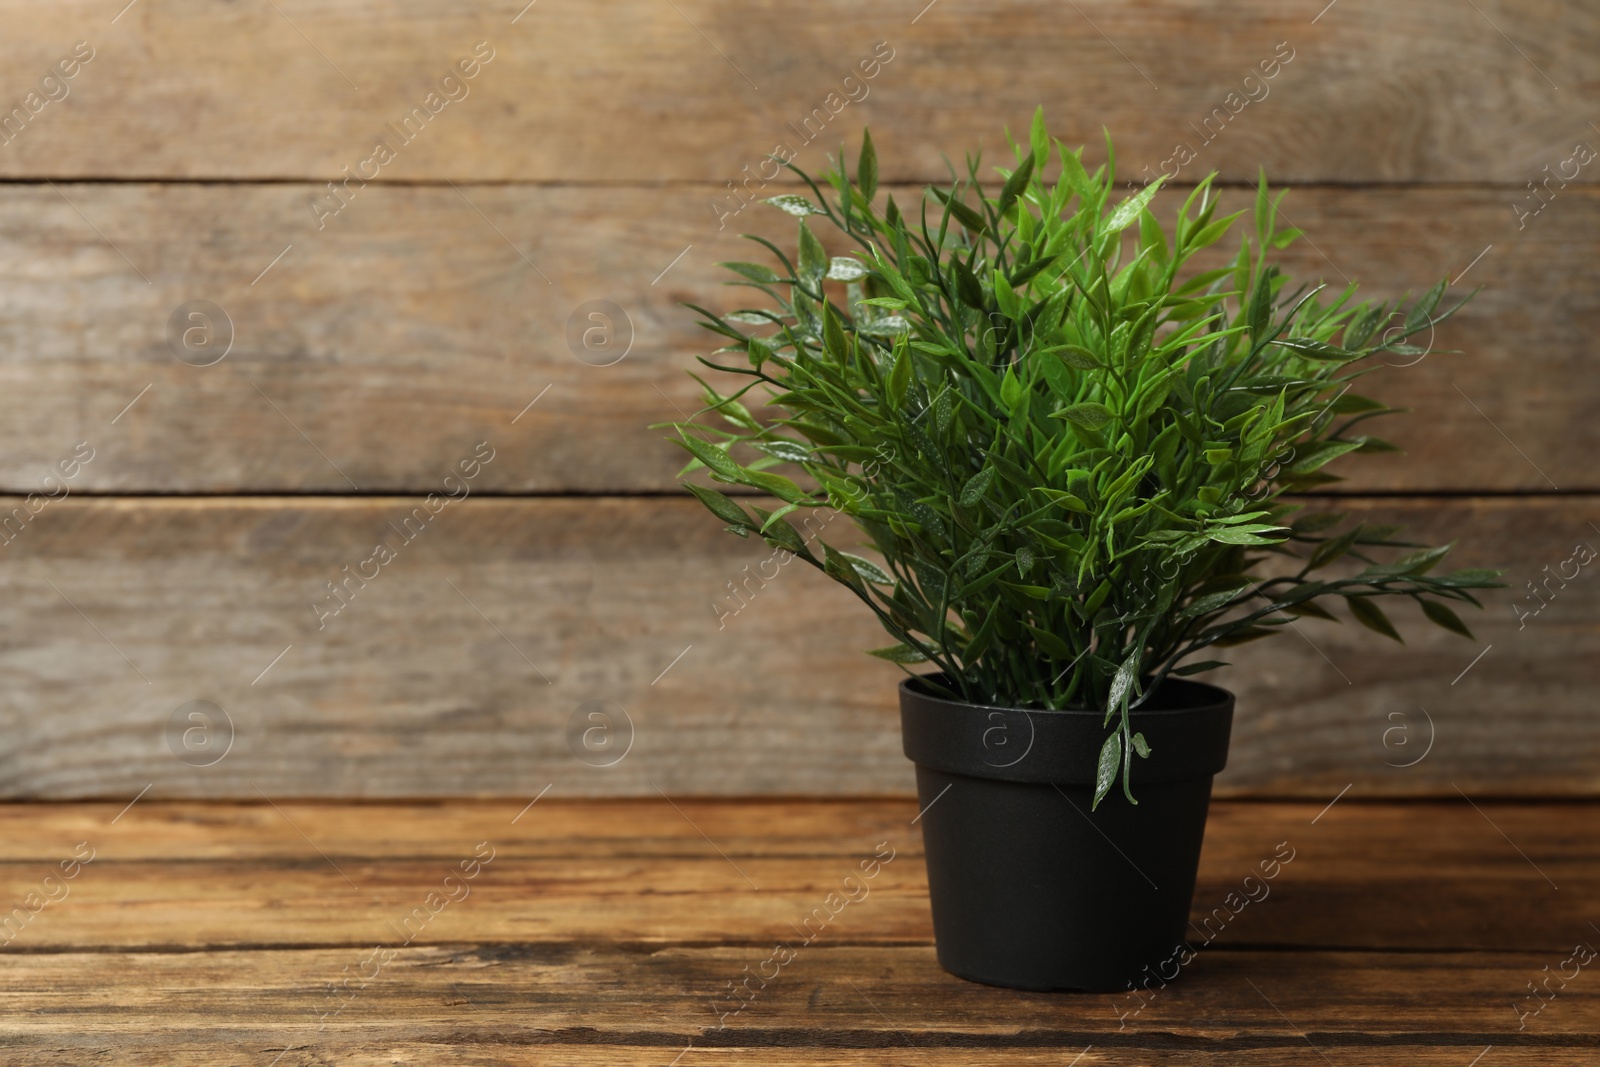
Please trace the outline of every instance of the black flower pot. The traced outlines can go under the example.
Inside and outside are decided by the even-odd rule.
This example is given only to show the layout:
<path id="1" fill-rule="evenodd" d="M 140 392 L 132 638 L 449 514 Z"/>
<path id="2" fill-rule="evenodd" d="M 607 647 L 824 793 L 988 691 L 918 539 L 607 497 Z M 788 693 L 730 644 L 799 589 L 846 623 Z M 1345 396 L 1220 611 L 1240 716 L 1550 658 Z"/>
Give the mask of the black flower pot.
<path id="1" fill-rule="evenodd" d="M 1132 717 L 1133 728 L 1145 736 L 1152 753 L 1132 765 L 1133 806 L 1117 787 L 1091 812 L 1097 759 L 1107 731 L 1100 712 L 988 708 L 942 698 L 916 678 L 900 684 L 904 753 L 915 763 L 938 960 L 949 973 L 987 984 L 1030 990 L 1123 991 L 1172 958 L 1185 934 L 1214 775 L 1225 766 L 1234 700 L 1230 692 L 1205 684 L 1169 678 Z"/>

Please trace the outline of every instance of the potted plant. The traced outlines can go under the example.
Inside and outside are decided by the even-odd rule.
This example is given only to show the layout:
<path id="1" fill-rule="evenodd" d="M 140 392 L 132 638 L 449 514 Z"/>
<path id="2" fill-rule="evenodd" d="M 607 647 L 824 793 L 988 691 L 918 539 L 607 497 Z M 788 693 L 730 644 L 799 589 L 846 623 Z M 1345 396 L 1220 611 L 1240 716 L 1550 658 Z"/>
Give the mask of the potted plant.
<path id="1" fill-rule="evenodd" d="M 758 537 L 840 581 L 876 615 L 895 642 L 870 653 L 907 667 L 900 689 L 904 751 L 915 762 L 939 962 L 951 973 L 987 983 L 1029 989 L 1121 990 L 1183 941 L 1213 777 L 1225 764 L 1234 698 L 1223 689 L 1184 678 L 1224 665 L 1200 653 L 1268 635 L 1301 618 L 1330 619 L 1339 600 L 1359 624 L 1400 639 L 1378 600 L 1408 598 L 1435 624 L 1471 636 L 1450 605 L 1494 585 L 1495 571 L 1433 572 L 1448 550 L 1401 541 L 1396 530 L 1301 511 L 1287 495 L 1337 481 L 1323 468 L 1344 454 L 1394 451 L 1363 425 L 1390 408 L 1350 391 L 1377 352 L 1417 353 L 1406 339 L 1442 320 L 1443 281 L 1410 305 L 1355 302 L 1353 284 L 1331 297 L 1322 285 L 1292 288 L 1271 258 L 1299 234 L 1281 226 L 1263 175 L 1237 255 L 1211 251 L 1245 212 L 1218 217 L 1209 176 L 1188 193 L 1169 230 L 1152 210 L 1160 180 L 1119 194 L 1109 136 L 1106 165 L 1089 173 L 1080 156 L 1048 136 L 1041 113 L 995 189 L 979 186 L 980 160 L 906 209 L 878 192 L 876 150 L 866 134 L 853 180 L 839 164 L 822 187 L 792 165 L 807 190 L 766 201 L 800 219 L 794 256 L 758 236 L 772 263 L 726 263 L 763 300 L 725 315 L 690 305 L 727 344 L 705 365 L 749 380 L 729 393 L 701 383 L 718 424 L 672 423 L 696 473 L 777 499 L 770 510 L 689 481 L 684 485 L 737 536 Z M 880 559 L 839 551 L 795 526 L 796 512 L 826 506 L 851 517 Z M 832 224 L 850 253 L 831 257 L 809 224 L 813 216 Z"/>

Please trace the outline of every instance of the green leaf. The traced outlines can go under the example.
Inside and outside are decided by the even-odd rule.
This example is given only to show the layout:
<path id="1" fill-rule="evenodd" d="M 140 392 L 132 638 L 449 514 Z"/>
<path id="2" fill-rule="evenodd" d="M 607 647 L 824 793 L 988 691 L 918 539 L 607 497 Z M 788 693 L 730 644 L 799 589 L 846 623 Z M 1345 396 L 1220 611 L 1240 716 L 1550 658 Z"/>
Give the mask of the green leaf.
<path id="1" fill-rule="evenodd" d="M 1254 626 L 1231 632 L 1227 635 L 1213 642 L 1214 647 L 1233 647 L 1266 637 L 1275 635 L 1277 631 L 1267 627 Z"/>
<path id="2" fill-rule="evenodd" d="M 1230 665 L 1224 661 L 1206 660 L 1176 668 L 1170 673 L 1180 676 L 1188 676 Z"/>
<path id="3" fill-rule="evenodd" d="M 1252 343 L 1258 343 L 1266 333 L 1273 307 L 1272 284 L 1276 274 L 1276 268 L 1268 267 L 1258 274 L 1247 313 L 1247 319 Z"/>
<path id="4" fill-rule="evenodd" d="M 746 340 L 746 348 L 747 354 L 753 366 L 758 369 L 774 356 L 774 351 L 768 343 L 759 337 L 751 336 Z"/>
<path id="5" fill-rule="evenodd" d="M 883 648 L 867 650 L 867 654 L 899 664 L 912 664 L 926 661 L 926 657 L 920 652 L 908 644 L 900 643 Z"/>
<path id="6" fill-rule="evenodd" d="M 1030 131 L 1030 146 L 1032 155 L 1038 166 L 1042 167 L 1048 162 L 1050 151 L 1050 141 L 1047 130 L 1042 105 L 1038 105 L 1033 116 Z"/>
<path id="7" fill-rule="evenodd" d="M 1101 228 L 1101 233 L 1117 233 L 1139 219 L 1141 213 L 1160 189 L 1165 176 L 1154 180 L 1138 193 L 1123 201 L 1107 218 Z"/>
<path id="8" fill-rule="evenodd" d="M 948 193 L 936 187 L 930 187 L 929 191 L 934 195 L 965 228 L 975 234 L 987 233 L 988 225 L 980 215 L 960 199 L 958 186 L 956 193 Z"/>
<path id="9" fill-rule="evenodd" d="M 1068 644 L 1056 635 L 1024 621 L 1023 626 L 1034 638 L 1036 642 L 1048 657 L 1058 661 L 1075 659 L 1077 655 Z"/>
<path id="10" fill-rule="evenodd" d="M 1359 447 L 1356 451 L 1362 454 L 1399 453 L 1403 450 L 1387 440 L 1369 435 L 1364 435 L 1357 439 Z"/>
<path id="11" fill-rule="evenodd" d="M 840 364 L 847 362 L 849 354 L 839 316 L 834 312 L 831 302 L 823 306 L 823 328 L 822 332 L 824 351 L 836 362 Z"/>
<path id="12" fill-rule="evenodd" d="M 1242 599 L 1241 595 L 1249 585 L 1248 579 L 1241 585 L 1198 597 L 1179 612 L 1178 618 L 1196 618 L 1223 609 Z"/>
<path id="13" fill-rule="evenodd" d="M 945 389 L 940 392 L 933 405 L 936 431 L 941 438 L 947 434 L 954 415 L 954 404 L 949 390 Z"/>
<path id="14" fill-rule="evenodd" d="M 1313 550 L 1306 567 L 1308 571 L 1318 569 L 1335 561 L 1345 554 L 1362 534 L 1364 527 L 1360 524 L 1342 534 L 1322 542 Z"/>
<path id="15" fill-rule="evenodd" d="M 1051 417 L 1064 419 L 1087 429 L 1097 430 L 1108 424 L 1113 418 L 1112 412 L 1104 405 L 1094 402 L 1086 402 L 1069 406 L 1053 413 Z"/>
<path id="16" fill-rule="evenodd" d="M 878 183 L 878 160 L 869 130 L 864 129 L 862 145 L 858 159 L 856 184 L 863 197 L 869 201 L 874 197 Z"/>
<path id="17" fill-rule="evenodd" d="M 804 197 L 796 194 L 784 194 L 778 196 L 767 198 L 763 202 L 779 209 L 793 216 L 802 217 L 813 214 L 825 214 L 823 210 Z"/>
<path id="18" fill-rule="evenodd" d="M 786 504 L 769 514 L 765 514 L 760 527 L 760 532 L 765 535 L 778 525 L 786 525 L 785 518 L 789 514 L 799 510 L 799 504 Z M 757 508 L 758 513 L 762 509 Z"/>
<path id="19" fill-rule="evenodd" d="M 1095 810 L 1114 785 L 1121 765 L 1122 749 L 1122 739 L 1119 732 L 1113 732 L 1106 739 L 1099 754 L 1095 790 L 1091 810 Z"/>
<path id="20" fill-rule="evenodd" d="M 1381 608 L 1368 596 L 1347 596 L 1346 601 L 1353 617 L 1365 627 L 1401 643 L 1405 643 Z"/>
<path id="21" fill-rule="evenodd" d="M 678 443 L 698 459 L 717 476 L 728 481 L 742 481 L 743 470 L 728 454 L 726 450 L 696 437 L 683 433 L 678 439 Z"/>
<path id="22" fill-rule="evenodd" d="M 1320 532 L 1340 524 L 1346 517 L 1346 513 L 1338 512 L 1322 512 L 1300 518 L 1291 523 L 1291 527 L 1297 535 L 1301 535 Z"/>
<path id="23" fill-rule="evenodd" d="M 909 346 L 902 342 L 895 345 L 895 359 L 887 383 L 888 400 L 893 407 L 899 410 L 902 406 L 913 375 L 912 363 Z"/>
<path id="24" fill-rule="evenodd" d="M 811 231 L 805 220 L 801 219 L 798 226 L 799 232 L 799 247 L 798 265 L 800 277 L 807 289 L 817 292 L 831 262 L 820 242 Z"/>
<path id="25" fill-rule="evenodd" d="M 1112 588 L 1110 578 L 1103 580 L 1090 595 L 1083 606 L 1085 617 L 1092 617 L 1102 607 Z"/>
<path id="26" fill-rule="evenodd" d="M 1338 622 L 1337 617 L 1320 605 L 1310 600 L 1285 606 L 1283 610 L 1297 617 L 1308 616 L 1329 621 Z"/>
<path id="27" fill-rule="evenodd" d="M 1047 487 L 1035 487 L 1036 491 L 1050 500 L 1057 505 L 1073 512 L 1087 514 L 1089 509 L 1085 501 L 1072 493 Z"/>
<path id="28" fill-rule="evenodd" d="M 858 333 L 870 336 L 886 338 L 898 337 L 906 333 L 910 326 L 908 320 L 900 316 L 891 315 L 880 319 L 857 322 L 857 329 Z"/>
<path id="29" fill-rule="evenodd" d="M 1084 370 L 1095 370 L 1103 366 L 1102 362 L 1092 351 L 1079 345 L 1065 344 L 1044 349 L 1041 354 L 1047 353 L 1057 356 L 1062 362 L 1075 369 Z"/>
<path id="30" fill-rule="evenodd" d="M 705 393 L 707 401 L 726 422 L 744 429 L 760 432 L 762 427 L 743 404 L 732 398 L 722 398 L 707 386 Z"/>
<path id="31" fill-rule="evenodd" d="M 717 517 L 725 522 L 742 527 L 754 525 L 754 520 L 736 503 L 731 498 L 716 490 L 685 481 L 684 487 L 697 498 Z"/>
<path id="32" fill-rule="evenodd" d="M 1187 246 L 1190 251 L 1197 251 L 1213 244 L 1222 237 L 1242 213 L 1237 213 L 1215 220 L 1201 228 L 1190 237 Z M 1227 275 L 1227 271 L 1214 272 L 1217 277 Z M 1211 284 L 1206 282 L 1201 285 Z"/>
<path id="33" fill-rule="evenodd" d="M 1030 393 L 1017 375 L 1015 365 L 1008 366 L 1001 382 L 1001 399 L 1015 418 L 1026 412 L 1026 402 Z"/>
<path id="34" fill-rule="evenodd" d="M 1165 233 L 1160 223 L 1152 213 L 1147 210 L 1140 214 L 1140 248 L 1142 253 L 1148 253 L 1154 262 L 1161 265 L 1168 263 L 1170 256 Z"/>
<path id="35" fill-rule="evenodd" d="M 997 268 L 992 271 L 991 285 L 995 299 L 1001 313 L 1005 319 L 1013 322 L 1024 318 L 1025 312 L 1019 297 L 1007 278 L 1004 272 Z M 996 322 L 994 333 L 997 338 L 1005 336 L 1010 331 Z"/>
<path id="36" fill-rule="evenodd" d="M 1007 279 L 1013 288 L 1020 290 L 1031 280 L 1057 261 L 1059 257 L 1055 255 L 1045 255 L 1015 269 Z"/>
<path id="37" fill-rule="evenodd" d="M 834 553 L 850 564 L 861 578 L 878 585 L 893 587 L 896 583 L 896 579 L 870 560 L 844 552 Z"/>
<path id="38" fill-rule="evenodd" d="M 917 502 L 912 502 L 908 508 L 912 518 L 928 533 L 936 537 L 943 537 L 945 533 L 945 525 L 937 513 L 925 503 Z"/>
<path id="39" fill-rule="evenodd" d="M 694 305 L 686 305 L 701 313 L 704 317 L 698 324 L 709 331 L 729 338 L 740 343 L 745 343 L 746 339 L 745 335 L 727 325 L 720 316 L 717 316 Z"/>
<path id="40" fill-rule="evenodd" d="M 1105 721 L 1109 723 L 1112 716 L 1125 706 L 1136 681 L 1142 649 L 1136 646 L 1120 664 L 1112 678 Z"/>
<path id="41" fill-rule="evenodd" d="M 1357 450 L 1361 447 L 1360 441 L 1342 441 L 1324 440 L 1297 445 L 1294 457 L 1287 465 L 1282 468 L 1285 473 L 1297 475 L 1310 473 L 1317 470 L 1335 458 Z"/>
<path id="42" fill-rule="evenodd" d="M 1431 581 L 1448 585 L 1455 588 L 1497 588 L 1504 587 L 1504 583 L 1495 582 L 1504 572 L 1500 570 L 1474 568 L 1454 571 L 1446 575 L 1436 577 Z"/>
<path id="43" fill-rule="evenodd" d="M 1314 360 L 1336 362 L 1346 362 L 1358 358 L 1360 354 L 1326 342 L 1308 338 L 1280 338 L 1272 343 L 1288 349 L 1306 358 Z"/>
<path id="44" fill-rule="evenodd" d="M 1035 167 L 1035 156 L 1031 152 L 1022 160 L 1004 184 L 999 199 L 998 208 L 1000 215 L 1005 215 L 1015 203 L 1030 181 Z"/>
<path id="45" fill-rule="evenodd" d="M 749 443 L 758 450 L 784 462 L 805 463 L 811 459 L 811 450 L 806 446 L 797 442 L 785 439 L 772 439 L 764 441 L 750 441 Z"/>
<path id="46" fill-rule="evenodd" d="M 985 310 L 985 301 L 982 286 L 974 273 L 960 259 L 952 260 L 952 265 L 955 281 L 956 294 L 963 303 L 979 311 Z"/>
<path id="47" fill-rule="evenodd" d="M 782 277 L 769 268 L 758 264 L 742 262 L 724 262 L 719 265 L 741 275 L 750 280 L 760 283 L 776 283 L 782 281 Z"/>
<path id="48" fill-rule="evenodd" d="M 1287 539 L 1289 532 L 1286 528 L 1264 525 L 1252 524 L 1245 526 L 1226 526 L 1208 530 L 1206 536 L 1208 540 L 1218 543 L 1234 545 L 1263 545 L 1279 543 Z"/>
<path id="49" fill-rule="evenodd" d="M 853 588 L 860 589 L 862 578 L 850 562 L 842 557 L 840 552 L 823 543 L 823 569 L 826 574 L 838 581 Z"/>
<path id="50" fill-rule="evenodd" d="M 1148 758 L 1151 753 L 1151 749 L 1146 740 L 1141 733 L 1134 733 L 1131 738 L 1131 742 L 1138 755 L 1143 758 Z"/>
<path id="51" fill-rule="evenodd" d="M 1453 632 L 1470 639 L 1474 636 L 1470 630 L 1451 608 L 1438 601 L 1424 599 L 1420 602 L 1426 617 L 1438 625 Z"/>
<path id="52" fill-rule="evenodd" d="M 1098 192 L 1098 187 L 1095 182 L 1087 173 L 1082 165 L 1080 154 L 1061 150 L 1059 154 L 1062 162 L 1062 178 L 1071 190 L 1078 194 L 1081 200 L 1085 203 L 1092 201 Z"/>
<path id="53" fill-rule="evenodd" d="M 1399 569 L 1401 573 L 1412 575 L 1425 574 L 1445 558 L 1453 547 L 1453 543 L 1443 546 L 1421 549 L 1408 554 L 1397 560 L 1393 566 Z"/>
<path id="54" fill-rule="evenodd" d="M 768 544 L 776 548 L 781 548 L 804 558 L 812 558 L 799 531 L 783 515 L 794 506 L 790 505 L 779 509 L 763 523 L 762 538 Z"/>
<path id="55" fill-rule="evenodd" d="M 970 478 L 962 488 L 959 498 L 960 505 L 964 507 L 972 507 L 979 503 L 992 481 L 995 473 L 994 469 L 986 467 Z"/>
<path id="56" fill-rule="evenodd" d="M 832 257 L 825 277 L 830 280 L 843 281 L 853 281 L 861 279 L 867 275 L 867 268 L 860 260 L 852 257 Z"/>
<path id="57" fill-rule="evenodd" d="M 1268 188 L 1264 168 L 1258 165 L 1258 186 L 1254 209 L 1254 219 L 1256 230 L 1260 240 L 1266 241 L 1271 237 L 1273 224 L 1273 206 L 1268 194 Z"/>
<path id="58" fill-rule="evenodd" d="M 1402 527 L 1398 525 L 1380 524 L 1363 524 L 1358 542 L 1362 544 L 1385 544 L 1390 542 L 1394 535 L 1401 531 Z"/>
<path id="59" fill-rule="evenodd" d="M 1347 393 L 1340 396 L 1331 406 L 1331 410 L 1339 414 L 1351 414 L 1389 410 L 1386 405 L 1367 397 Z"/>
<path id="60" fill-rule="evenodd" d="M 765 471 L 747 469 L 743 473 L 743 479 L 746 483 L 759 488 L 789 503 L 807 503 L 810 499 L 809 495 L 790 479 Z"/>

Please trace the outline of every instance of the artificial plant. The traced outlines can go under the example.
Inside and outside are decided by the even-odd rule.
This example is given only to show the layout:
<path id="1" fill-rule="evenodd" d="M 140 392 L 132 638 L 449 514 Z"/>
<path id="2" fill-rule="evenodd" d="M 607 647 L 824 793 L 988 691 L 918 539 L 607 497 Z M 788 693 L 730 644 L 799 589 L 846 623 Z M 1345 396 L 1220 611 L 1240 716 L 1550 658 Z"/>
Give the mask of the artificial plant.
<path id="1" fill-rule="evenodd" d="M 831 194 L 790 163 L 807 190 L 766 201 L 799 219 L 795 256 L 758 236 L 772 263 L 726 263 L 763 301 L 724 315 L 691 305 L 727 344 L 703 364 L 750 381 L 727 394 L 702 382 L 716 425 L 673 423 L 694 472 L 778 498 L 772 511 L 689 481 L 685 486 L 738 536 L 758 536 L 842 582 L 874 612 L 896 643 L 871 653 L 904 665 L 931 663 L 929 683 L 973 704 L 1104 711 L 1108 735 L 1101 753 L 1096 804 L 1120 777 L 1127 792 L 1133 756 L 1149 750 L 1128 716 L 1167 678 L 1222 666 L 1195 653 L 1269 635 L 1304 618 L 1335 619 L 1327 605 L 1341 601 L 1359 624 L 1400 640 L 1379 599 L 1411 599 L 1434 624 L 1471 636 L 1449 602 L 1478 603 L 1469 590 L 1491 587 L 1498 571 L 1433 572 L 1449 550 L 1400 540 L 1397 527 L 1351 523 L 1337 513 L 1295 517 L 1302 505 L 1285 496 L 1337 481 L 1324 467 L 1345 454 L 1395 451 L 1363 425 L 1392 409 L 1350 390 L 1379 352 L 1417 354 L 1407 340 L 1460 308 L 1441 309 L 1444 281 L 1410 304 L 1356 302 L 1354 283 L 1329 298 L 1323 285 L 1293 287 L 1271 259 L 1300 234 L 1283 226 L 1263 174 L 1238 254 L 1200 270 L 1194 259 L 1224 238 L 1245 212 L 1217 216 L 1211 175 L 1188 192 L 1169 229 L 1157 219 L 1160 179 L 1119 195 L 1109 134 L 1104 165 L 1089 172 L 1076 152 L 1049 138 L 1041 112 L 994 189 L 981 186 L 979 158 L 904 210 L 890 194 L 879 201 L 875 145 L 864 135 L 853 180 L 841 163 L 826 175 Z M 822 506 L 850 515 L 882 559 L 881 565 L 802 535 L 790 516 Z M 810 225 L 824 219 L 850 246 L 850 255 L 830 256 Z"/>

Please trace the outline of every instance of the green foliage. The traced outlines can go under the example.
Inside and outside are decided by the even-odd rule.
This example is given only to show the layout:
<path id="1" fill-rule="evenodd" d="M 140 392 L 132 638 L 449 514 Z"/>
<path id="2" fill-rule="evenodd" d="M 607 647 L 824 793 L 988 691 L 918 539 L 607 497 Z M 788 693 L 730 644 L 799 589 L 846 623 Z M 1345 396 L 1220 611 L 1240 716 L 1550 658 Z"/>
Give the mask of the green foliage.
<path id="1" fill-rule="evenodd" d="M 1375 352 L 1408 351 L 1406 340 L 1459 308 L 1440 309 L 1443 281 L 1409 306 L 1354 302 L 1354 285 L 1329 298 L 1323 286 L 1294 288 L 1270 258 L 1298 235 L 1281 227 L 1263 175 L 1249 233 L 1229 264 L 1197 271 L 1190 259 L 1223 239 L 1242 213 L 1217 218 L 1209 177 L 1190 193 L 1167 230 L 1152 212 L 1160 182 L 1119 199 L 1113 162 L 1088 174 L 1077 153 L 1048 138 L 1041 113 L 994 196 L 980 187 L 978 158 L 951 185 L 931 188 L 909 217 L 890 196 L 876 206 L 877 152 L 865 138 L 855 176 L 830 172 L 831 196 L 795 167 L 809 191 L 768 201 L 799 220 L 794 258 L 760 237 L 773 265 L 729 264 L 739 284 L 761 291 L 763 306 L 720 315 L 694 308 L 742 361 L 702 363 L 752 380 L 730 395 L 705 386 L 707 406 L 725 425 L 673 424 L 696 472 L 776 497 L 784 506 L 751 514 L 714 489 L 689 487 L 731 531 L 785 548 L 854 591 L 897 642 L 873 654 L 900 664 L 932 664 L 953 696 L 984 705 L 1103 710 L 1108 728 L 1095 803 L 1149 750 L 1128 719 L 1165 676 L 1222 666 L 1214 660 L 1180 667 L 1194 652 L 1269 635 L 1305 617 L 1333 619 L 1324 604 L 1343 598 L 1357 622 L 1398 640 L 1378 597 L 1412 597 L 1431 621 L 1462 635 L 1468 630 L 1443 601 L 1477 602 L 1469 590 L 1491 587 L 1498 572 L 1429 573 L 1446 552 L 1398 541 L 1395 531 L 1322 515 L 1293 520 L 1300 507 L 1282 496 L 1337 481 L 1322 468 L 1346 453 L 1394 450 L 1357 427 L 1389 408 L 1348 391 Z M 882 556 L 882 567 L 803 537 L 788 516 L 818 506 L 848 514 Z M 852 256 L 830 258 L 808 223 L 821 215 L 853 245 Z M 755 417 L 741 399 L 759 385 L 773 417 Z M 1372 553 L 1401 546 L 1418 550 L 1386 564 Z M 805 472 L 801 483 L 773 472 L 779 465 Z"/>

